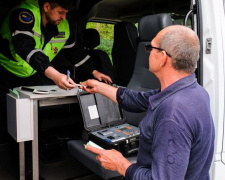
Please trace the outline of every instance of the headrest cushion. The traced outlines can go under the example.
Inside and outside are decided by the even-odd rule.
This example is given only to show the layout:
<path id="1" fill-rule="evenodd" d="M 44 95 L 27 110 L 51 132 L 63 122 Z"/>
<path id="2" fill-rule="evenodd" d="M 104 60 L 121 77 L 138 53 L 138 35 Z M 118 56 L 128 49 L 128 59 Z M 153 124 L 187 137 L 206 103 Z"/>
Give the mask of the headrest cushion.
<path id="1" fill-rule="evenodd" d="M 164 14 L 149 15 L 141 18 L 139 22 L 139 27 L 138 25 L 140 39 L 138 40 L 143 41 L 152 41 L 152 40 L 158 33 L 160 31 L 164 28 L 168 26 L 172 25 L 172 20 L 169 14 L 163 13 Z"/>
<path id="2" fill-rule="evenodd" d="M 100 37 L 99 32 L 95 29 L 86 29 L 83 33 L 82 38 L 83 46 L 87 48 L 91 48 L 92 49 L 96 47 L 100 44 Z"/>

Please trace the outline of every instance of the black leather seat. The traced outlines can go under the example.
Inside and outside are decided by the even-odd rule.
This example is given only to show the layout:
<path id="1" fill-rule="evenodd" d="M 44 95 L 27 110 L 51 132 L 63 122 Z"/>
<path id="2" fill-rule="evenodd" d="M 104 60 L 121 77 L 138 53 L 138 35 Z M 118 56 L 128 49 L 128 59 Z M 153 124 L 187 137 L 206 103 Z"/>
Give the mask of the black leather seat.
<path id="1" fill-rule="evenodd" d="M 136 27 L 133 23 L 129 22 L 118 22 L 114 27 L 114 41 L 112 51 L 112 55 L 113 63 L 115 74 L 115 82 L 117 85 L 126 86 L 131 78 L 131 77 L 133 73 L 136 56 L 137 48 L 138 36 L 138 32 Z"/>
<path id="2" fill-rule="evenodd" d="M 172 25 L 172 21 L 170 16 L 168 14 L 162 13 L 164 14 L 149 15 L 142 18 L 139 22 L 138 28 L 139 32 L 139 39 L 136 59 L 134 71 L 131 79 L 128 85 L 127 84 L 127 88 L 139 91 L 146 91 L 150 89 L 153 89 L 160 88 L 160 84 L 159 81 L 154 74 L 149 71 L 149 53 L 145 53 L 145 45 L 146 43 L 150 43 L 160 30 L 168 26 Z M 144 117 L 145 113 L 133 113 L 124 111 L 124 114 L 127 118 L 127 122 L 133 125 L 137 126 L 142 118 Z"/>
<path id="3" fill-rule="evenodd" d="M 153 74 L 149 72 L 149 68 L 148 61 L 149 54 L 145 52 L 145 43 L 149 43 L 156 35 L 160 30 L 168 26 L 172 25 L 171 17 L 167 14 L 160 14 L 156 15 L 151 15 L 143 17 L 139 22 L 139 28 L 140 40 L 138 44 L 137 53 L 134 71 L 131 79 L 127 87 L 134 90 L 143 91 L 147 91 L 147 90 L 161 87 L 157 79 Z M 101 165 L 96 159 L 96 155 L 84 149 L 84 144 L 88 141 L 78 140 L 72 140 L 68 142 L 69 152 L 76 158 L 91 170 L 98 175 L 104 179 L 108 179 L 113 178 L 119 176 L 118 172 L 109 171 L 104 169 Z M 132 113 L 123 111 L 128 123 L 138 126 L 139 123 L 145 114 L 146 113 Z M 131 162 L 135 162 L 137 156 L 129 157 L 128 158 Z"/>
<path id="4" fill-rule="evenodd" d="M 106 52 L 99 49 L 95 49 L 96 47 L 100 45 L 100 37 L 99 32 L 95 29 L 85 29 L 83 33 L 82 34 L 81 38 L 83 49 L 88 55 L 90 55 L 92 62 L 96 69 L 97 70 L 111 77 L 111 78 L 114 82 L 114 73 L 113 66 L 107 53 Z M 75 79 L 77 82 L 84 81 L 90 78 L 94 78 L 91 75 L 84 72 L 79 67 L 75 69 Z"/>

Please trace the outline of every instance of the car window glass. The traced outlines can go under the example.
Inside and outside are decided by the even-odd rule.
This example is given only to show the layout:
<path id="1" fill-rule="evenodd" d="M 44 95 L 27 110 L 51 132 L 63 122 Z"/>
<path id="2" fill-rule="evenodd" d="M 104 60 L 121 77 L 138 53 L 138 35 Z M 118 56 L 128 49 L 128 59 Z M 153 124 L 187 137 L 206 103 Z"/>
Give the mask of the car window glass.
<path id="1" fill-rule="evenodd" d="M 86 29 L 91 28 L 95 29 L 99 32 L 100 36 L 100 45 L 95 49 L 99 49 L 105 51 L 109 56 L 112 63 L 112 58 L 111 53 L 113 44 L 114 34 L 114 26 L 113 24 L 101 23 L 92 22 L 88 22 L 86 26 Z"/>

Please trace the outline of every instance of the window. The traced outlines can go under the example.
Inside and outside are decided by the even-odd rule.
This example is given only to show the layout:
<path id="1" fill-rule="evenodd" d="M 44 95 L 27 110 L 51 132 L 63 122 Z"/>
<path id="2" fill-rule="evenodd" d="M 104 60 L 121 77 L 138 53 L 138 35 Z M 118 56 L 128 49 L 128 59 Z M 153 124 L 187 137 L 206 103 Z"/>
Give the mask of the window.
<path id="1" fill-rule="evenodd" d="M 92 22 L 88 22 L 86 27 L 87 29 L 90 28 L 95 29 L 99 32 L 100 36 L 100 45 L 96 48 L 99 49 L 105 51 L 109 56 L 112 63 L 112 58 L 111 53 L 113 44 L 114 34 L 114 25 L 112 24 L 100 23 Z"/>

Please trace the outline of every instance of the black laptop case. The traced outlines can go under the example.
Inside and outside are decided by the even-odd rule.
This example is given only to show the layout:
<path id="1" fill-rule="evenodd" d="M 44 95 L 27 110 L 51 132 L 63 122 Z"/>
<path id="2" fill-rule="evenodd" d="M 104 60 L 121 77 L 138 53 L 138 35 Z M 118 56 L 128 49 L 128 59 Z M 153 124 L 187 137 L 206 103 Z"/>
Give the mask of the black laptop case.
<path id="1" fill-rule="evenodd" d="M 121 108 L 115 103 L 111 100 L 97 93 L 95 94 L 91 94 L 79 89 L 77 96 L 79 101 L 84 123 L 84 127 L 88 133 L 89 140 L 90 140 L 101 146 L 106 149 L 110 149 L 113 148 L 118 150 L 126 155 L 132 154 L 138 150 L 138 141 L 140 132 L 138 127 L 128 124 L 123 116 Z"/>

